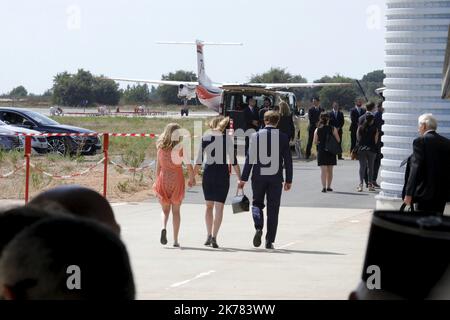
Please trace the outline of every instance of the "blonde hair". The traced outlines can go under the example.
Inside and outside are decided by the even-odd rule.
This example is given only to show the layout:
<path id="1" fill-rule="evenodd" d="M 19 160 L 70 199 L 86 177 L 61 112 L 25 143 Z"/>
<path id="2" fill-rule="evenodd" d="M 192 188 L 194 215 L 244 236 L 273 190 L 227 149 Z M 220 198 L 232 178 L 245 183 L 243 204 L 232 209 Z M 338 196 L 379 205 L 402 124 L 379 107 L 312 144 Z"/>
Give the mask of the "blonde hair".
<path id="1" fill-rule="evenodd" d="M 228 126 L 230 121 L 230 119 L 229 117 L 217 116 L 210 121 L 209 126 L 212 130 L 216 130 L 222 132 L 224 132 Z"/>
<path id="2" fill-rule="evenodd" d="M 156 145 L 158 149 L 167 150 L 173 149 L 180 141 L 180 139 L 177 141 L 172 139 L 174 131 L 181 129 L 180 125 L 176 123 L 169 123 L 165 128 L 163 132 L 159 137 L 157 141 Z"/>
<path id="3" fill-rule="evenodd" d="M 281 101 L 279 105 L 279 110 L 280 116 L 287 116 L 291 115 L 290 109 L 288 104 L 285 101 Z"/>
<path id="4" fill-rule="evenodd" d="M 271 125 L 276 126 L 279 122 L 280 118 L 280 114 L 278 112 L 274 111 L 267 111 L 264 115 L 264 121 L 269 123 Z"/>

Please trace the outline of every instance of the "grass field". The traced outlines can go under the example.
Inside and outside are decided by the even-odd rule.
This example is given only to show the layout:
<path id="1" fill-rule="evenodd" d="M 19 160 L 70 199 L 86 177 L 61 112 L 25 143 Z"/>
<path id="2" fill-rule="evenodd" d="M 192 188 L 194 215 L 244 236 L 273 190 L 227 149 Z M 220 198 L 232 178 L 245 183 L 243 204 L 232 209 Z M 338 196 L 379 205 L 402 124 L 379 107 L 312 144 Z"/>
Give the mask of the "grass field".
<path id="1" fill-rule="evenodd" d="M 64 157 L 55 155 L 37 156 L 32 156 L 32 162 L 36 167 L 31 170 L 30 183 L 32 195 L 61 184 L 78 184 L 87 186 L 100 192 L 102 191 L 103 171 L 103 165 L 100 165 L 86 175 L 65 180 L 54 179 L 43 174 L 41 170 L 55 174 L 66 175 L 83 171 L 100 160 L 103 155 L 99 155 L 87 157 L 82 156 L 72 157 Z M 99 132 L 122 133 L 149 133 L 160 134 L 168 123 L 175 121 L 194 135 L 194 122 L 206 129 L 209 119 L 201 119 L 185 118 L 181 119 L 145 118 L 138 117 L 132 118 L 110 117 L 65 117 L 57 117 L 58 122 L 86 128 Z M 152 196 L 151 187 L 154 180 L 154 172 L 152 168 L 136 173 L 130 172 L 110 165 L 108 191 L 108 195 L 111 200 L 141 201 Z M 110 158 L 124 166 L 138 169 L 156 158 L 156 139 L 136 137 L 110 137 Z M 24 199 L 24 170 L 22 169 L 15 174 L 7 178 L 0 178 L 1 199 Z M 5 174 L 22 165 L 24 161 L 23 152 L 0 152 L 0 175 Z M 347 157 L 350 146 L 349 125 L 348 121 L 344 127 L 343 148 Z M 302 149 L 305 150 L 308 136 L 307 129 L 308 121 L 301 121 L 301 129 Z M 312 152 L 314 157 L 317 149 L 313 147 Z"/>
<path id="2" fill-rule="evenodd" d="M 99 132 L 134 133 L 154 133 L 158 134 L 162 132 L 166 124 L 170 122 L 177 122 L 184 128 L 190 131 L 192 136 L 194 132 L 194 121 L 202 121 L 203 128 L 206 130 L 209 119 L 202 120 L 189 118 L 177 119 L 176 120 L 157 118 L 142 118 L 94 117 L 90 118 L 74 117 L 59 117 L 54 119 L 64 124 L 69 124 L 86 128 Z M 110 145 L 111 152 L 116 154 L 125 153 L 129 150 L 133 150 L 141 152 L 145 150 L 146 157 L 154 157 L 156 150 L 154 141 L 147 138 L 122 138 L 111 138 Z M 343 131 L 343 145 L 344 155 L 349 155 L 350 144 L 349 121 L 346 121 Z M 302 149 L 305 150 L 308 139 L 308 121 L 301 121 L 301 131 Z M 315 156 L 315 146 L 312 151 Z"/>
<path id="3" fill-rule="evenodd" d="M 201 126 L 205 129 L 207 128 L 208 119 L 199 119 L 187 118 L 172 120 L 174 119 L 136 117 L 132 118 L 118 117 L 65 117 L 54 118 L 62 124 L 68 124 L 93 130 L 97 132 L 122 133 L 139 133 L 158 134 L 162 133 L 166 125 L 171 122 L 176 122 L 183 128 L 188 130 L 194 136 L 194 124 Z M 110 154 L 126 154 L 133 153 L 144 154 L 146 158 L 154 159 L 156 154 L 156 139 L 135 137 L 112 137 L 110 140 Z"/>

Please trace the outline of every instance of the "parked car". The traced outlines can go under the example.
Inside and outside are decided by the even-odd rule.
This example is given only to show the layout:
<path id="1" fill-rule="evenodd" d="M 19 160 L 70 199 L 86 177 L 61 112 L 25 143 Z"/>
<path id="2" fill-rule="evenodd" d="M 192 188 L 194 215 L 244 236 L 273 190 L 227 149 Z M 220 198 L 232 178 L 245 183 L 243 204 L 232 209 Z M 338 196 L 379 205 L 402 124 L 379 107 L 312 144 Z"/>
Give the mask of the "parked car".
<path id="1" fill-rule="evenodd" d="M 44 133 L 96 133 L 93 131 L 88 129 L 76 127 L 68 125 L 63 125 L 37 112 L 20 108 L 10 108 L 0 107 L 0 120 L 9 125 L 38 131 Z M 79 153 L 83 155 L 92 155 L 101 152 L 102 146 L 100 139 L 96 136 L 86 137 L 71 137 L 67 136 L 65 137 L 48 137 L 48 151 L 66 155 Z"/>
<path id="2" fill-rule="evenodd" d="M 32 136 L 31 139 L 31 144 L 33 151 L 34 151 L 39 154 L 43 154 L 47 153 L 48 149 L 48 142 L 46 137 L 40 136 Z M 11 131 L 15 133 L 32 134 L 38 134 L 41 132 L 20 127 L 16 127 L 8 125 L 4 122 L 0 120 L 0 128 L 6 129 Z M 25 136 L 19 136 L 23 145 L 25 145 Z"/>
<path id="3" fill-rule="evenodd" d="M 0 150 L 3 151 L 7 151 L 20 150 L 23 146 L 21 141 L 19 137 L 12 131 L 2 126 L 0 126 Z"/>

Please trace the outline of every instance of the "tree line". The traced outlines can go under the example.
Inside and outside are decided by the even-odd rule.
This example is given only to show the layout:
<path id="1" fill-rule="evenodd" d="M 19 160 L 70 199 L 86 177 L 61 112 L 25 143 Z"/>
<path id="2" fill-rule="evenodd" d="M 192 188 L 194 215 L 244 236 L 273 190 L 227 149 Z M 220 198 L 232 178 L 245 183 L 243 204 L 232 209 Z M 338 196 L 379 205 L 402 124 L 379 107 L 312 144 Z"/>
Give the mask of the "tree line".
<path id="1" fill-rule="evenodd" d="M 178 88 L 173 86 L 149 86 L 145 84 L 128 85 L 125 89 L 120 89 L 118 83 L 103 76 L 94 76 L 88 71 L 81 69 L 73 75 L 67 72 L 60 73 L 55 76 L 53 82 L 53 87 L 40 96 L 31 94 L 22 86 L 15 88 L 2 96 L 14 99 L 18 99 L 38 97 L 46 99 L 54 104 L 65 106 L 82 107 L 98 104 L 115 106 L 121 104 L 149 104 L 153 103 L 172 104 L 181 103 L 177 96 Z M 333 101 L 337 101 L 343 108 L 348 109 L 353 106 L 354 100 L 365 95 L 370 100 L 378 100 L 374 90 L 382 86 L 385 75 L 382 70 L 376 70 L 365 75 L 359 81 L 363 91 L 359 87 L 354 79 L 340 75 L 326 76 L 313 82 L 317 83 L 332 82 L 351 82 L 354 86 L 344 87 L 302 88 L 290 89 L 299 99 L 305 102 L 309 101 L 314 97 L 319 97 L 324 106 L 329 106 Z M 307 79 L 299 75 L 294 75 L 282 68 L 272 68 L 266 72 L 252 75 L 249 81 L 256 83 L 292 83 L 297 82 L 306 83 Z M 163 75 L 161 80 L 184 81 L 198 81 L 195 72 L 179 70 L 175 72 Z"/>

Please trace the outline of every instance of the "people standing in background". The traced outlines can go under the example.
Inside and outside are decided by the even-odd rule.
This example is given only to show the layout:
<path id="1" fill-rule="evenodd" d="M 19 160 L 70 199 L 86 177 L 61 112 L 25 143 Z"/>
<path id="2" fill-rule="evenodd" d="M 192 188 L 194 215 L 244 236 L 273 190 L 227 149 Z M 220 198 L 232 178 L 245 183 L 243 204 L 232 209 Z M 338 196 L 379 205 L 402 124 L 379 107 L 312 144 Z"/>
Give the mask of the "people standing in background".
<path id="1" fill-rule="evenodd" d="M 329 112 L 330 121 L 330 125 L 337 129 L 339 137 L 339 142 L 342 148 L 342 146 L 343 128 L 345 123 L 344 115 L 342 111 L 340 111 L 340 109 L 339 105 L 335 100 L 332 105 L 332 111 Z M 343 160 L 342 154 L 338 154 L 338 158 L 339 160 Z"/>
<path id="2" fill-rule="evenodd" d="M 338 132 L 336 128 L 330 125 L 330 117 L 328 113 L 324 112 L 320 115 L 319 127 L 315 130 L 314 137 L 314 142 L 317 146 L 317 157 L 318 165 L 321 169 L 322 193 L 332 192 L 331 186 L 333 178 L 333 166 L 337 165 L 336 155 L 329 152 L 325 150 L 326 142 L 330 136 L 334 136 L 334 137 L 340 144 L 340 138 Z"/>
<path id="3" fill-rule="evenodd" d="M 240 180 L 240 169 L 235 155 L 233 139 L 225 133 L 231 119 L 220 116 L 213 119 L 210 123 L 210 127 L 211 131 L 206 133 L 202 140 L 194 171 L 194 177 L 197 174 L 202 164 L 205 163 L 203 172 L 202 185 L 206 206 L 205 220 L 207 232 L 207 239 L 205 243 L 206 247 L 210 245 L 214 248 L 219 248 L 217 241 L 217 236 L 222 222 L 224 206 L 229 191 L 230 183 L 230 178 L 229 165 L 233 166 L 238 180 Z M 215 215 L 213 214 L 215 208 Z"/>
<path id="4" fill-rule="evenodd" d="M 306 149 L 306 159 L 309 159 L 311 155 L 311 151 L 313 143 L 314 135 L 318 123 L 320 118 L 321 113 L 325 111 L 324 110 L 320 105 L 320 98 L 316 97 L 312 99 L 313 106 L 309 109 L 308 114 L 309 123 L 308 132 L 308 141 Z"/>
<path id="5" fill-rule="evenodd" d="M 359 119 L 359 126 L 362 126 L 364 123 L 368 115 L 375 115 L 375 103 L 371 102 L 367 102 L 365 106 L 365 111 L 366 111 Z M 372 186 L 374 181 L 369 181 L 368 175 L 368 172 L 366 172 L 364 180 L 366 185 L 366 188 L 369 188 L 369 182 L 372 182 Z M 374 151 L 378 154 L 377 148 L 378 148 L 378 144 L 377 143 L 377 147 Z M 374 125 L 376 125 L 375 120 L 374 118 Z M 375 162 L 374 164 L 374 170 L 375 168 Z M 375 160 L 376 162 L 376 157 Z"/>
<path id="6" fill-rule="evenodd" d="M 362 99 L 358 99 L 357 98 L 355 107 L 350 111 L 351 124 L 349 129 L 351 134 L 351 147 L 350 152 L 353 151 L 356 145 L 357 141 L 357 132 L 359 124 L 359 120 L 361 116 L 365 114 L 366 111 L 361 107 L 363 103 Z"/>
<path id="7" fill-rule="evenodd" d="M 279 105 L 280 120 L 277 128 L 282 132 L 288 136 L 290 142 L 294 139 L 295 132 L 295 129 L 292 115 L 289 106 L 286 102 L 282 101 Z"/>
<path id="8" fill-rule="evenodd" d="M 427 214 L 437 213 L 441 215 L 444 213 L 446 202 L 450 200 L 450 140 L 440 135 L 436 131 L 438 126 L 436 118 L 431 114 L 425 114 L 419 117 L 418 124 L 419 137 L 413 141 L 413 153 L 410 159 L 409 174 L 405 183 L 404 199 L 404 203 L 408 205 L 417 204 L 417 210 L 423 211 Z"/>
<path id="9" fill-rule="evenodd" d="M 358 158 L 360 165 L 359 173 L 360 183 L 357 189 L 358 193 L 363 191 L 363 184 L 366 174 L 368 174 L 368 190 L 371 191 L 375 191 L 375 190 L 372 184 L 373 178 L 374 165 L 376 154 L 376 148 L 378 141 L 379 135 L 378 130 L 374 124 L 374 115 L 370 113 L 365 117 L 364 123 L 357 129 L 358 149 Z"/>
<path id="10" fill-rule="evenodd" d="M 245 123 L 246 125 L 245 130 L 253 130 L 258 131 L 259 129 L 259 110 L 257 106 L 256 100 L 252 97 L 247 97 L 247 101 L 248 105 L 245 107 L 244 111 Z M 249 146 L 249 137 L 247 134 L 245 137 L 245 154 L 247 154 Z"/>
<path id="11" fill-rule="evenodd" d="M 374 174 L 372 183 L 375 188 L 380 188 L 380 186 L 377 182 L 380 166 L 381 168 L 381 160 L 383 159 L 383 155 L 381 151 L 383 144 L 381 137 L 385 134 L 382 130 L 382 126 L 384 125 L 383 115 L 384 111 L 383 105 L 383 101 L 380 101 L 377 105 L 376 111 L 374 115 L 375 119 L 374 118 L 374 123 L 378 130 L 380 138 L 378 139 L 377 150 L 377 155 L 375 160 L 374 169 Z"/>
<path id="12" fill-rule="evenodd" d="M 272 110 L 272 108 L 273 110 L 272 103 L 269 97 L 266 97 L 264 100 L 263 106 L 259 112 L 259 119 L 260 127 L 261 129 L 265 127 L 264 116 L 266 112 Z"/>
<path id="13" fill-rule="evenodd" d="M 179 148 L 181 137 L 176 138 L 176 131 L 182 129 L 177 123 L 170 123 L 165 127 L 164 131 L 160 136 L 156 144 L 157 148 L 156 180 L 153 189 L 162 207 L 162 226 L 160 242 L 166 246 L 167 240 L 166 230 L 170 212 L 172 212 L 173 227 L 174 247 L 180 247 L 178 237 L 180 226 L 180 208 L 185 195 L 185 180 L 182 166 L 184 155 L 183 148 Z M 193 167 L 190 162 L 184 160 L 187 167 L 189 178 L 189 186 L 193 186 L 195 183 L 193 172 Z"/>

